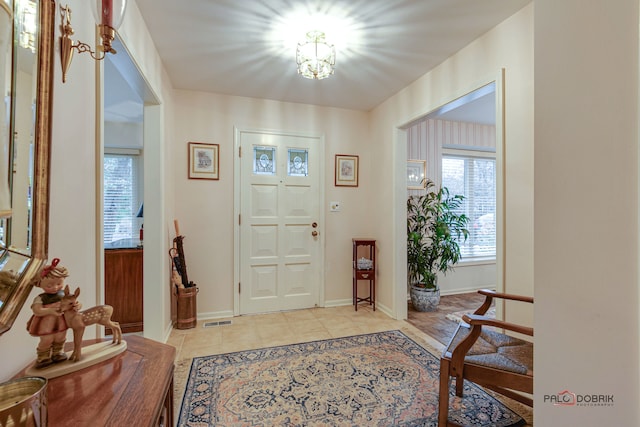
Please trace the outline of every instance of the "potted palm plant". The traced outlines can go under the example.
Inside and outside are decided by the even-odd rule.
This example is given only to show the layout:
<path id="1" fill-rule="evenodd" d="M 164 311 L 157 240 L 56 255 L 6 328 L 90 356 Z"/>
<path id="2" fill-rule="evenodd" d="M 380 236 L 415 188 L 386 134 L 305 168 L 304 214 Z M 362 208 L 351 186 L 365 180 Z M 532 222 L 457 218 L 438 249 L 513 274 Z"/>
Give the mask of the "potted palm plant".
<path id="1" fill-rule="evenodd" d="M 459 260 L 461 255 L 459 241 L 466 241 L 469 233 L 466 227 L 469 220 L 465 214 L 458 213 L 465 196 L 457 195 L 451 196 L 447 187 L 442 187 L 435 192 L 434 183 L 430 180 L 426 180 L 426 194 L 419 196 L 410 196 L 407 201 L 407 245 L 408 279 L 410 287 L 410 296 L 414 308 L 419 311 L 436 311 L 440 298 L 440 291 L 437 281 L 438 273 L 446 274 Z"/>

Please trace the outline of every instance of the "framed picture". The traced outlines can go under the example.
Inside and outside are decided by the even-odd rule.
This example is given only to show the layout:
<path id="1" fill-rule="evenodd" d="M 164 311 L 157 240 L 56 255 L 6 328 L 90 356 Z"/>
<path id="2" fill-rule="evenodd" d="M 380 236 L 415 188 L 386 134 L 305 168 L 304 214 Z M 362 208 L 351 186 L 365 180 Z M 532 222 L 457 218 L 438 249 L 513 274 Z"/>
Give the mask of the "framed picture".
<path id="1" fill-rule="evenodd" d="M 188 159 L 188 179 L 200 179 L 219 180 L 219 144 L 212 144 L 193 142 L 189 142 L 188 145 L 189 154 Z"/>
<path id="2" fill-rule="evenodd" d="M 339 154 L 335 156 L 335 186 L 349 186 L 358 187 L 358 166 L 359 157 L 356 155 L 345 155 Z"/>
<path id="3" fill-rule="evenodd" d="M 407 189 L 416 189 L 420 190 L 426 188 L 426 183 L 425 179 L 426 175 L 426 160 L 407 160 Z"/>

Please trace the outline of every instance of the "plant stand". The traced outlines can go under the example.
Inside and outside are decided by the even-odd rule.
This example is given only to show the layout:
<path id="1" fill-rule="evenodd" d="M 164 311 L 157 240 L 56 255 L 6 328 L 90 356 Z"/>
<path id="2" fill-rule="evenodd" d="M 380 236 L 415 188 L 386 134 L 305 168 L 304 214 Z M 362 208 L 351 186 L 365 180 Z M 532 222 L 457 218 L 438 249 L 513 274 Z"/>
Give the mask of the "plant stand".
<path id="1" fill-rule="evenodd" d="M 373 306 L 373 311 L 375 311 L 375 268 L 376 264 L 375 259 L 375 252 L 376 241 L 372 239 L 356 239 L 352 239 L 353 249 L 353 304 L 355 307 L 355 311 L 357 311 L 359 302 L 367 302 Z M 358 297 L 358 280 L 365 280 L 369 281 L 369 293 L 368 297 Z M 364 248 L 360 252 L 368 258 L 371 262 L 367 268 L 360 268 L 364 266 L 359 266 L 358 259 L 359 253 L 358 248 L 360 247 Z"/>

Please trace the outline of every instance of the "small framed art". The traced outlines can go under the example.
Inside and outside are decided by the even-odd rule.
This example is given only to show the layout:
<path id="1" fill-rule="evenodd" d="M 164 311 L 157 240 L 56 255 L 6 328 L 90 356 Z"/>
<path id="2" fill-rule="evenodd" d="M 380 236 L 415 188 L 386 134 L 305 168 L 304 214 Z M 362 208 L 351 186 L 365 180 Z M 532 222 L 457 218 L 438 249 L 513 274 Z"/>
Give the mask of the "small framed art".
<path id="1" fill-rule="evenodd" d="M 426 188 L 426 160 L 407 160 L 407 189 L 416 189 L 420 190 Z"/>
<path id="2" fill-rule="evenodd" d="M 193 142 L 189 142 L 188 145 L 189 154 L 188 159 L 188 179 L 200 179 L 219 180 L 219 144 L 212 144 Z"/>
<path id="3" fill-rule="evenodd" d="M 345 155 L 339 154 L 335 156 L 335 186 L 349 186 L 358 187 L 358 166 L 359 157 L 356 155 Z"/>

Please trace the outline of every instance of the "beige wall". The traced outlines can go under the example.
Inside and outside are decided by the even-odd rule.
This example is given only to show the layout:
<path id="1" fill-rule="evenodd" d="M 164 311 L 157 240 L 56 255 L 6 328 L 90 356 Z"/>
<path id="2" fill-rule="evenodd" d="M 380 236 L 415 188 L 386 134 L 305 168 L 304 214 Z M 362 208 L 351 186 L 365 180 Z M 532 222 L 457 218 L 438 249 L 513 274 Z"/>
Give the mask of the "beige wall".
<path id="1" fill-rule="evenodd" d="M 163 106 L 148 109 L 149 119 L 163 126 L 146 131 L 154 137 L 149 165 L 145 164 L 145 177 L 150 187 L 144 196 L 162 201 L 158 213 L 145 221 L 145 241 L 152 255 L 144 273 L 158 275 L 144 290 L 151 310 L 144 310 L 151 336 L 163 336 L 169 325 L 167 249 L 173 233 L 172 218 L 180 219 L 186 240 L 191 277 L 202 287 L 198 310 L 206 314 L 232 310 L 232 156 L 233 126 L 277 129 L 324 134 L 326 143 L 325 201 L 342 200 L 342 213 L 325 215 L 327 301 L 350 300 L 350 236 L 366 234 L 379 239 L 379 304 L 401 315 L 406 304 L 403 247 L 405 181 L 406 145 L 400 127 L 443 104 L 494 79 L 503 67 L 505 79 L 505 291 L 533 295 L 535 260 L 536 310 L 536 425 L 638 425 L 640 418 L 638 411 L 638 166 L 638 1 L 584 3 L 580 0 L 536 0 L 536 121 L 534 129 L 533 55 L 534 5 L 530 5 L 368 114 L 342 110 L 189 92 L 173 93 L 135 5 L 130 3 L 121 36 Z M 84 55 L 76 55 L 66 84 L 62 85 L 57 57 L 55 71 L 49 257 L 60 257 L 71 272 L 69 283 L 82 288 L 85 307 L 99 302 L 101 246 L 96 240 L 96 166 L 94 96 L 94 62 Z M 0 337 L 0 378 L 8 379 L 35 357 L 36 340 L 23 329 L 31 310 L 25 306 L 12 330 Z M 186 179 L 186 143 L 192 140 L 221 144 L 221 180 L 217 182 L 191 182 Z M 556 393 L 567 388 L 579 393 L 615 394 L 614 408 L 558 408 L 539 401 L 545 393 Z M 361 155 L 360 189 L 332 187 L 332 157 L 337 153 Z M 94 32 L 88 4 L 75 2 L 74 27 L 79 40 Z M 531 321 L 531 313 L 506 309 L 509 319 Z M 534 206 L 536 234 L 534 259 Z M 534 130 L 536 141 L 534 182 Z M 596 169 L 606 178 L 594 177 Z"/>
<path id="2" fill-rule="evenodd" d="M 94 125 L 94 97 L 82 97 L 77 94 L 90 94 L 94 92 L 93 61 L 85 58 L 76 57 L 69 74 L 67 84 L 62 86 L 59 60 L 55 54 L 54 105 L 52 116 L 52 139 L 51 168 L 49 256 L 58 257 L 71 273 L 69 283 L 82 288 L 82 302 L 89 304 L 96 299 L 95 284 L 95 202 Z M 0 374 L 5 379 L 15 374 L 34 358 L 38 339 L 29 336 L 25 328 L 26 322 L 31 314 L 30 303 L 41 289 L 35 288 L 10 331 L 0 337 L 0 357 L 3 361 Z M 89 4 L 74 7 L 74 27 L 77 34 L 93 34 L 93 26 L 89 20 L 76 18 L 82 16 L 91 16 Z M 91 330 L 86 335 L 91 336 Z"/>
<path id="3" fill-rule="evenodd" d="M 54 57 L 54 77 L 52 129 L 49 254 L 50 258 L 58 257 L 70 272 L 69 285 L 82 288 L 80 299 L 85 308 L 102 302 L 101 280 L 102 244 L 97 238 L 96 202 L 100 197 L 100 190 L 96 183 L 96 172 L 101 166 L 96 145 L 96 129 L 95 62 L 87 54 L 75 56 L 65 84 L 61 82 L 60 64 L 57 53 Z M 163 285 L 168 282 L 168 266 L 166 269 L 167 228 L 160 223 L 166 217 L 173 217 L 173 195 L 164 195 L 165 208 L 151 220 L 145 219 L 145 230 L 148 225 L 155 226 L 156 257 L 152 262 L 158 266 L 144 276 L 165 275 L 167 279 L 153 280 L 149 284 L 158 288 L 148 290 L 150 307 L 163 307 L 159 310 L 145 310 L 145 323 L 148 319 L 151 336 L 163 339 L 170 326 L 168 293 Z M 134 3 L 129 5 L 120 35 L 145 74 L 146 79 L 161 99 L 170 99 L 169 87 L 158 57 L 136 8 Z M 38 339 L 29 336 L 25 329 L 26 322 L 31 314 L 30 303 L 39 292 L 39 288 L 35 288 L 11 330 L 0 337 L 0 379 L 10 378 L 34 359 Z M 91 43 L 95 29 L 93 17 L 88 2 L 76 2 L 73 6 L 74 19 L 73 24 L 77 39 Z M 159 192 L 155 186 L 172 191 L 171 176 L 160 175 L 166 170 L 171 171 L 171 165 L 157 164 L 144 174 L 155 174 L 151 190 Z M 152 147 L 164 151 L 164 141 L 160 137 Z M 96 329 L 88 328 L 85 332 L 85 338 L 96 337 Z M 164 121 L 163 126 L 169 133 L 172 129 L 170 119 Z M 59 16 L 56 10 L 56 32 Z M 157 155 L 164 161 L 165 154 Z M 164 107 L 170 112 L 170 104 Z"/>
<path id="4" fill-rule="evenodd" d="M 579 0 L 535 0 L 535 229 L 536 349 L 535 414 L 536 425 L 640 426 L 639 366 L 638 197 L 638 42 L 639 9 L 637 0 L 609 2 L 586 2 Z M 544 396 L 557 394 L 565 390 L 581 395 L 612 395 L 613 405 L 604 407 L 561 407 L 544 401 Z"/>
<path id="5" fill-rule="evenodd" d="M 176 170 L 175 181 L 176 217 L 180 222 L 181 233 L 185 235 L 185 249 L 190 279 L 199 286 L 198 313 L 201 318 L 233 315 L 234 265 L 234 226 L 237 221 L 234 214 L 234 128 L 279 130 L 325 136 L 325 206 L 320 207 L 324 210 L 325 224 L 320 226 L 325 246 L 325 300 L 327 304 L 339 304 L 351 301 L 351 237 L 368 237 L 375 225 L 371 214 L 372 196 L 376 191 L 371 178 L 378 173 L 372 166 L 368 114 L 364 112 L 186 91 L 175 91 L 176 126 L 171 158 Z M 187 145 L 189 141 L 220 144 L 220 179 L 216 181 L 187 180 Z M 359 188 L 334 187 L 334 154 L 359 154 Z M 341 201 L 341 212 L 328 212 L 329 201 Z"/>
<path id="6" fill-rule="evenodd" d="M 504 126 L 505 139 L 504 160 L 505 173 L 504 178 L 506 204 L 504 217 L 505 243 L 505 268 L 497 274 L 504 275 L 504 291 L 520 294 L 533 295 L 533 105 L 533 6 L 529 5 L 519 12 L 395 95 L 372 112 L 373 161 L 382 172 L 376 176 L 380 197 L 376 206 L 377 222 L 384 225 L 378 229 L 381 245 L 397 255 L 395 259 L 382 260 L 380 299 L 384 304 L 401 309 L 403 296 L 405 259 L 402 255 L 405 251 L 401 236 L 404 231 L 401 221 L 405 214 L 401 204 L 407 189 L 403 187 L 406 156 L 406 138 L 397 135 L 398 129 L 444 104 L 498 78 L 503 67 L 505 78 L 504 105 L 506 120 Z M 510 320 L 532 323 L 532 312 L 506 308 L 506 315 Z M 395 195 L 402 194 L 402 198 L 390 204 Z M 388 168 L 389 160 L 393 158 L 394 168 Z"/>
<path id="7" fill-rule="evenodd" d="M 403 270 L 402 249 L 404 238 L 393 240 L 404 232 L 405 217 L 396 205 L 404 207 L 406 151 L 398 153 L 395 129 L 438 106 L 495 78 L 502 67 L 506 68 L 507 142 L 507 248 L 510 255 L 507 266 L 507 290 L 514 292 L 532 294 L 532 101 L 532 7 L 523 10 L 370 113 L 191 92 L 173 92 L 134 3 L 129 6 L 120 36 L 162 106 L 146 108 L 145 135 L 152 137 L 145 145 L 145 211 L 145 304 L 156 309 L 145 309 L 145 335 L 162 341 L 170 327 L 168 247 L 173 236 L 173 218 L 179 219 L 186 246 L 190 276 L 201 288 L 197 308 L 202 317 L 233 311 L 233 128 L 264 128 L 325 135 L 325 301 L 329 304 L 349 303 L 351 299 L 351 236 L 378 238 L 378 307 L 401 318 L 406 307 L 406 278 L 397 274 Z M 94 102 L 94 71 L 94 62 L 82 55 L 76 55 L 65 86 L 60 81 L 59 66 L 56 62 L 53 135 L 50 257 L 60 257 L 71 272 L 69 283 L 82 287 L 82 303 L 87 307 L 101 301 L 101 244 L 96 238 L 96 202 L 100 190 L 95 178 L 96 165 Z M 2 336 L 1 357 L 7 361 L 0 370 L 0 375 L 8 378 L 32 359 L 37 342 L 21 328 L 31 312 L 26 306 L 12 331 Z M 191 140 L 221 144 L 220 181 L 189 181 L 186 177 L 186 144 Z M 358 154 L 360 158 L 360 184 L 359 188 L 333 187 L 333 158 L 335 154 Z M 79 40 L 93 33 L 91 13 L 85 4 L 74 6 L 74 27 Z M 328 201 L 341 201 L 342 212 L 328 213 Z M 158 209 L 149 209 L 154 202 Z"/>

